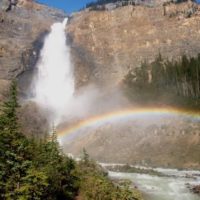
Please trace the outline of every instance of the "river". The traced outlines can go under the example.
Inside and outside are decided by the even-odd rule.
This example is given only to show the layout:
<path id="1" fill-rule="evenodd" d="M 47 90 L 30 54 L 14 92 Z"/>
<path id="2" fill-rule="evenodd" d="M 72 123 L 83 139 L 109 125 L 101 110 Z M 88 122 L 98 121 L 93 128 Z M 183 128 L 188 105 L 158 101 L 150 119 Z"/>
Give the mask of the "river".
<path id="1" fill-rule="evenodd" d="M 181 171 L 174 169 L 168 169 L 156 168 L 156 170 L 160 172 L 168 176 L 164 177 L 155 176 L 144 174 L 131 173 L 127 173 L 113 172 L 109 171 L 109 175 L 111 178 L 118 179 L 127 179 L 131 181 L 143 194 L 144 200 L 200 200 L 200 196 L 194 194 L 188 189 L 186 184 L 190 183 L 188 184 L 196 185 L 200 184 L 200 171 Z"/>

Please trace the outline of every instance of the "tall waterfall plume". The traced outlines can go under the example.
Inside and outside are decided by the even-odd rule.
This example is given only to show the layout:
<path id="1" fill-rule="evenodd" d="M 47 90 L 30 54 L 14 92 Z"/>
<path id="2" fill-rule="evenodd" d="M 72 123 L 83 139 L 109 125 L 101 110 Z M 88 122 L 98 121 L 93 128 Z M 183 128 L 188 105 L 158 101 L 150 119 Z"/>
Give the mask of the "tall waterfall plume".
<path id="1" fill-rule="evenodd" d="M 66 113 L 70 103 L 73 97 L 74 89 L 74 85 L 73 68 L 72 64 L 70 60 L 70 49 L 66 43 L 66 39 L 65 28 L 67 24 L 67 18 L 61 23 L 56 23 L 51 26 L 51 31 L 44 41 L 44 45 L 42 51 L 41 49 L 40 57 L 39 61 L 37 65 L 37 76 L 35 82 L 35 101 L 44 108 L 46 108 L 49 112 L 51 123 L 58 124 L 62 118 Z"/>

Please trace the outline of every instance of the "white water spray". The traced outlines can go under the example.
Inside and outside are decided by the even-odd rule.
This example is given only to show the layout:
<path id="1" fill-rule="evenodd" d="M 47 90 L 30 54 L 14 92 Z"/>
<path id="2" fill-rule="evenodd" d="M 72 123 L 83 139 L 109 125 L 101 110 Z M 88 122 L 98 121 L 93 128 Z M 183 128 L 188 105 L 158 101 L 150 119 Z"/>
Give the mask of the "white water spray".
<path id="1" fill-rule="evenodd" d="M 35 101 L 48 110 L 51 114 L 50 119 L 51 123 L 58 124 L 66 113 L 69 106 L 69 102 L 72 100 L 74 91 L 74 84 L 73 69 L 72 65 L 70 61 L 70 48 L 66 44 L 66 40 L 65 29 L 67 22 L 66 18 L 63 23 L 56 23 L 51 26 L 51 31 L 45 40 L 43 48 L 40 55 L 40 59 L 37 65 L 38 72 L 37 76 L 37 80 L 35 82 Z"/>

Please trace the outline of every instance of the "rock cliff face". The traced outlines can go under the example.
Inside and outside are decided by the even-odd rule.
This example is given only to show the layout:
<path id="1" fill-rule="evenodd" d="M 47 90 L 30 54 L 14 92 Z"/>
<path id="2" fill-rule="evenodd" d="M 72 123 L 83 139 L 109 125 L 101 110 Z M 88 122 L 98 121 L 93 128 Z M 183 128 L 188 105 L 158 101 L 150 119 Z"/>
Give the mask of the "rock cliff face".
<path id="1" fill-rule="evenodd" d="M 0 6 L 0 81 L 10 80 L 19 76 L 24 72 L 29 70 L 34 67 L 38 57 L 39 51 L 42 45 L 42 39 L 49 30 L 51 24 L 56 21 L 64 18 L 65 14 L 60 11 L 52 9 L 42 5 L 37 4 L 31 1 L 24 1 L 20 0 L 14 7 L 13 5 L 11 10 L 5 9 L 10 6 L 5 3 L 10 1 L 5 0 L 1 2 Z"/>
<path id="2" fill-rule="evenodd" d="M 68 26 L 68 32 L 72 47 L 73 60 L 75 65 L 77 85 L 80 86 L 93 82 L 106 89 L 118 86 L 130 69 L 139 67 L 142 61 L 153 61 L 160 52 L 164 58 L 172 59 L 176 59 L 185 54 L 188 56 L 196 56 L 200 51 L 200 6 L 195 3 L 189 2 L 178 4 L 165 3 L 155 7 L 135 6 L 127 6 L 108 11 L 84 11 L 74 14 Z M 121 127 L 107 124 L 103 127 L 93 130 L 86 130 L 87 136 L 81 136 L 66 146 L 65 150 L 76 155 L 85 147 L 91 156 L 103 162 L 109 162 L 136 163 L 170 167 L 200 168 L 199 152 L 200 136 L 198 131 L 199 127 L 198 124 L 186 122 L 180 119 L 176 121 L 171 120 L 168 124 L 164 122 L 163 124 L 155 123 L 147 127 L 143 127 L 143 122 L 134 124 L 126 124 Z"/>
<path id="3" fill-rule="evenodd" d="M 115 9 L 111 11 L 84 11 L 74 14 L 68 27 L 68 32 L 70 36 L 72 43 L 75 66 L 78 73 L 77 79 L 78 85 L 86 84 L 91 81 L 95 81 L 98 83 L 108 85 L 114 85 L 119 84 L 128 70 L 140 66 L 141 61 L 152 61 L 160 52 L 164 57 L 168 57 L 169 59 L 176 58 L 184 53 L 188 55 L 195 55 L 200 52 L 200 6 L 191 2 L 186 2 L 188 3 L 159 5 L 155 7 L 135 6 L 127 6 Z"/>
<path id="4" fill-rule="evenodd" d="M 119 85 L 129 70 L 139 66 L 142 61 L 152 61 L 160 53 L 165 57 L 171 59 L 175 59 L 185 53 L 187 55 L 197 55 L 200 51 L 200 6 L 194 3 L 188 2 L 189 3 L 159 5 L 155 7 L 135 6 L 127 6 L 108 11 L 83 11 L 74 14 L 70 19 L 67 31 L 69 41 L 71 45 L 72 59 L 74 63 L 77 88 L 89 84 L 94 83 L 100 87 L 108 89 Z M 66 152 L 70 151 L 78 155 L 78 154 L 85 146 L 93 156 L 98 159 L 103 161 L 124 162 L 138 162 L 142 159 L 146 164 L 161 164 L 165 166 L 184 166 L 184 161 L 189 160 L 185 165 L 187 167 L 196 167 L 200 166 L 198 154 L 192 152 L 199 152 L 199 147 L 200 139 L 197 124 L 194 128 L 192 123 L 178 122 L 168 128 L 164 128 L 158 125 L 140 129 L 132 129 L 131 126 L 123 125 L 120 129 L 110 126 L 101 128 L 95 132 L 91 132 L 90 137 L 79 138 L 74 142 L 67 146 Z M 53 22 L 63 20 L 65 14 L 58 10 L 52 9 L 29 0 L 24 0 L 12 1 L 12 5 L 6 0 L 0 0 L 0 102 L 5 99 L 10 81 L 14 78 L 18 78 L 20 87 L 20 95 L 26 98 L 25 93 L 34 73 L 34 67 L 38 59 L 39 52 L 43 44 L 43 38 L 48 33 L 50 26 Z M 23 129 L 29 136 L 33 133 L 39 134 L 45 130 L 47 123 L 40 108 L 32 102 L 30 102 L 22 106 L 20 113 L 20 117 Z M 179 123 L 180 126 L 174 135 L 173 129 Z M 177 151 L 179 157 L 181 162 L 177 164 Z M 185 133 L 186 131 L 194 133 L 192 136 Z M 116 149 L 122 149 L 116 156 Z M 188 131 L 188 126 L 192 129 Z M 138 145 L 133 146 L 133 142 Z"/>
<path id="5" fill-rule="evenodd" d="M 72 51 L 72 57 L 75 67 L 76 82 L 77 87 L 83 86 L 92 82 L 101 86 L 113 86 L 119 84 L 130 69 L 140 66 L 140 63 L 145 60 L 152 61 L 159 52 L 165 57 L 171 58 L 176 58 L 184 53 L 188 55 L 195 55 L 200 52 L 200 6 L 194 3 L 189 2 L 187 3 L 158 5 L 154 7 L 138 6 L 126 6 L 110 11 L 84 11 L 73 14 L 67 29 L 68 38 L 71 43 Z M 50 25 L 56 21 L 61 20 L 66 16 L 63 12 L 35 3 L 30 0 L 25 0 L 11 1 L 12 5 L 6 0 L 1 0 L 0 5 L 0 98 L 2 99 L 7 90 L 6 87 L 11 79 L 20 76 L 21 94 L 25 91 L 28 84 L 31 80 L 32 75 L 32 71 L 38 58 L 39 52 L 43 44 L 42 42 L 44 37 L 49 30 Z"/>
<path id="6" fill-rule="evenodd" d="M 21 96 L 27 88 L 31 81 L 32 76 L 34 67 L 38 59 L 39 52 L 43 44 L 43 37 L 47 34 L 52 23 L 63 20 L 66 15 L 64 12 L 41 5 L 29 0 L 25 0 L 11 1 L 12 2 L 16 2 L 10 5 L 10 1 L 6 0 L 1 0 L 0 3 L 0 102 L 5 99 L 7 94 L 9 85 L 11 80 L 15 78 L 19 80 L 20 92 Z M 41 122 L 41 114 L 34 104 L 31 108 L 30 103 L 27 105 L 23 105 L 26 109 L 22 107 L 23 115 L 21 112 L 22 123 L 22 127 L 27 126 L 24 124 L 27 119 L 33 119 L 29 121 Z M 32 132 L 30 125 L 29 129 L 25 129 L 28 134 L 32 134 Z M 46 120 L 43 117 L 43 122 Z M 36 128 L 32 126 L 33 130 Z M 44 127 L 46 123 L 43 123 Z M 33 112 L 31 111 L 36 110 Z"/>

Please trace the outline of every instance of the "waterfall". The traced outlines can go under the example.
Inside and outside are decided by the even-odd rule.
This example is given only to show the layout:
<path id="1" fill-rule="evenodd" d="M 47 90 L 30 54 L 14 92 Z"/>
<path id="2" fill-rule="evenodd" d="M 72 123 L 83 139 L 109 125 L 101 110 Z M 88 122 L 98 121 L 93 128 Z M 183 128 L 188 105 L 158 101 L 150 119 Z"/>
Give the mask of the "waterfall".
<path id="1" fill-rule="evenodd" d="M 56 23 L 51 26 L 51 31 L 45 39 L 43 49 L 41 50 L 39 62 L 37 64 L 37 74 L 34 86 L 35 94 L 34 100 L 40 105 L 44 108 L 48 110 L 49 112 L 51 123 L 58 124 L 66 113 L 68 109 L 70 103 L 73 97 L 74 89 L 74 84 L 73 67 L 70 61 L 70 49 L 66 43 L 66 39 L 65 28 L 67 24 L 67 18 L 61 23 Z"/>

